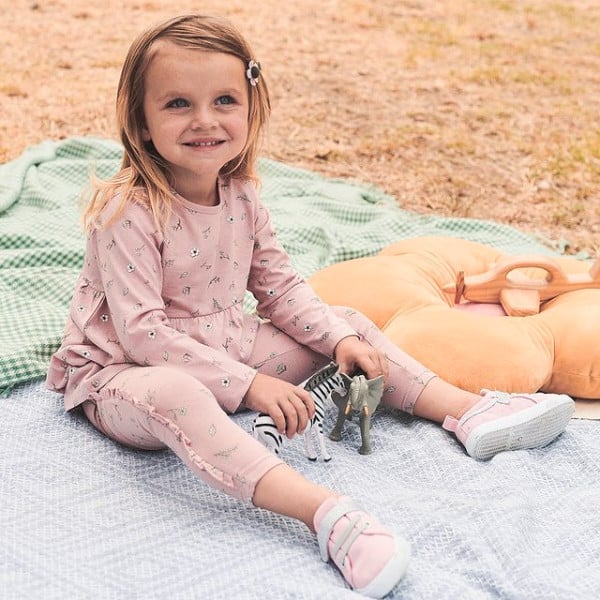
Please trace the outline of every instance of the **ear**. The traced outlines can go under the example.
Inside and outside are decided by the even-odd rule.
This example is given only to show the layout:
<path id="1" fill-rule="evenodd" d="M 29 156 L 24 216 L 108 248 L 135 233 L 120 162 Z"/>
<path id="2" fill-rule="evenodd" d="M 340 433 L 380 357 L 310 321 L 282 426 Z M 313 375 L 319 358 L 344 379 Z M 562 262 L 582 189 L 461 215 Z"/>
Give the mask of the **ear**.
<path id="1" fill-rule="evenodd" d="M 144 125 L 142 128 L 142 139 L 144 142 L 148 142 L 152 139 L 149 131 Z"/>

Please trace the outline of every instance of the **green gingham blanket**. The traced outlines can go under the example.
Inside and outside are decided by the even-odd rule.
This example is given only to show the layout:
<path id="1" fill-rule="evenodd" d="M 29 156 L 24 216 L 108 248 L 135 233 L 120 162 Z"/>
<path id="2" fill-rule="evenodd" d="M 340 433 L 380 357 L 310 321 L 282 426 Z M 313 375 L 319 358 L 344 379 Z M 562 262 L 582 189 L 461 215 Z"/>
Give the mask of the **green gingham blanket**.
<path id="1" fill-rule="evenodd" d="M 17 159 L 0 166 L 0 391 L 8 392 L 15 384 L 44 376 L 50 355 L 59 345 L 75 280 L 83 259 L 84 241 L 80 226 L 80 195 L 89 180 L 91 168 L 99 177 L 106 178 L 118 169 L 122 152 L 121 146 L 112 141 L 92 138 L 71 138 L 56 142 L 49 141 L 28 149 Z M 403 238 L 427 235 L 441 235 L 464 238 L 494 246 L 508 253 L 552 252 L 547 245 L 510 227 L 487 221 L 420 216 L 400 209 L 395 199 L 370 186 L 360 183 L 328 179 L 311 172 L 262 158 L 259 166 L 262 180 L 261 196 L 270 210 L 280 238 L 299 271 L 306 276 L 332 263 L 374 254 L 387 245 Z M 251 310 L 252 300 L 247 298 L 247 308 Z"/>

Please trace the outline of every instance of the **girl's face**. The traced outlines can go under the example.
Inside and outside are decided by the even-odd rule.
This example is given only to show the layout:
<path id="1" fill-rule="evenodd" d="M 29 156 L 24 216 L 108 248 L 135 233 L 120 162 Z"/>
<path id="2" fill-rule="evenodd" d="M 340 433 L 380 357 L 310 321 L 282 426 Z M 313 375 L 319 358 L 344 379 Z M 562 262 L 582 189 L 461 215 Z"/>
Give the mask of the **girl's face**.
<path id="1" fill-rule="evenodd" d="M 201 199 L 202 191 L 211 190 L 214 196 L 215 182 L 221 168 L 241 153 L 245 146 L 248 134 L 248 83 L 245 75 L 246 65 L 238 58 L 230 54 L 184 48 L 165 40 L 160 45 L 145 74 L 144 108 L 145 124 L 142 132 L 144 141 L 152 141 L 157 151 L 170 165 L 175 189 L 187 199 L 204 203 L 215 201 L 214 197 Z"/>

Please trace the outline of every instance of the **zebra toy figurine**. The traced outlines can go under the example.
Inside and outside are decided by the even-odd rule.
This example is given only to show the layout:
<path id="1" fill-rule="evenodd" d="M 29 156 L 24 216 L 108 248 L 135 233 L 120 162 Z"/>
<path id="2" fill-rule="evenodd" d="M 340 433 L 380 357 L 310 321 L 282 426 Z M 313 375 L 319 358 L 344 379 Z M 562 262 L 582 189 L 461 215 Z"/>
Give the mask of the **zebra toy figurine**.
<path id="1" fill-rule="evenodd" d="M 318 371 L 299 385 L 311 393 L 315 406 L 315 413 L 303 433 L 307 458 L 312 461 L 317 461 L 317 453 L 314 444 L 314 437 L 317 440 L 320 454 L 324 461 L 327 462 L 332 459 L 327 450 L 323 428 L 327 400 L 331 399 L 333 393 L 343 397 L 348 394 L 347 386 L 348 378 L 339 372 L 339 366 L 333 362 Z M 278 431 L 272 418 L 266 413 L 259 413 L 253 422 L 252 429 L 253 436 L 276 454 L 278 455 L 285 439 Z"/>

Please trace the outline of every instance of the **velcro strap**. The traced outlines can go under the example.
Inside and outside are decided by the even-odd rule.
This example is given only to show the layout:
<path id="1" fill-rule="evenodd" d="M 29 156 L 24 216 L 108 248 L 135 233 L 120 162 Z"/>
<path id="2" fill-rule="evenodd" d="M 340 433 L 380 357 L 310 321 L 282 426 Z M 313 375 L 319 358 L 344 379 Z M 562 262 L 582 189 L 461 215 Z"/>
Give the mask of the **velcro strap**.
<path id="1" fill-rule="evenodd" d="M 459 421 L 455 418 L 449 415 L 445 417 L 445 418 L 442 425 L 443 429 L 447 430 L 448 431 L 455 432 L 457 428 L 458 424 Z"/>
<path id="2" fill-rule="evenodd" d="M 333 528 L 339 519 L 350 512 L 360 510 L 352 500 L 343 500 L 338 502 L 335 506 L 331 508 L 323 518 L 319 526 L 319 529 L 317 533 L 317 538 L 322 560 L 327 562 L 329 558 L 328 543 Z"/>

